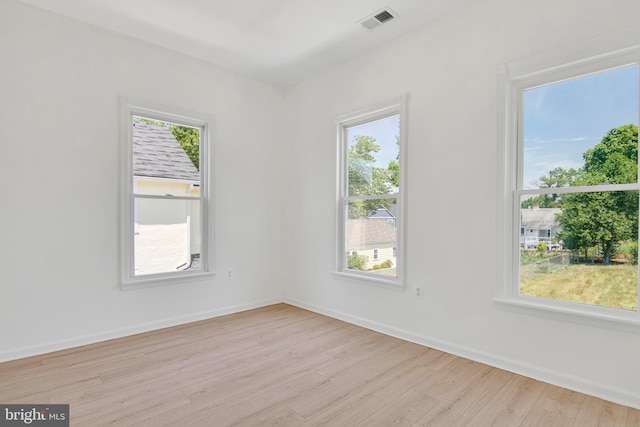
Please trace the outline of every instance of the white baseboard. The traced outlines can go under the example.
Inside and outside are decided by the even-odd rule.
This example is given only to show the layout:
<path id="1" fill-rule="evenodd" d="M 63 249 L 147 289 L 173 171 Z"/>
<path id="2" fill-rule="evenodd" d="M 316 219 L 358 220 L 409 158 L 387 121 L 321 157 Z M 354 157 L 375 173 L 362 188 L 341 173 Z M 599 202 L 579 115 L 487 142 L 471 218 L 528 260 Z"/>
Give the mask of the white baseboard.
<path id="1" fill-rule="evenodd" d="M 619 404 L 640 409 L 640 395 L 637 391 L 625 390 L 594 382 L 563 373 L 505 358 L 463 346 L 396 328 L 374 321 L 305 302 L 300 300 L 285 298 L 285 303 L 360 326 L 391 336 L 472 360 L 517 374 L 596 397 Z"/>
<path id="2" fill-rule="evenodd" d="M 32 346 L 0 352 L 0 363 L 44 354 L 109 340 L 180 325 L 213 318 L 284 302 L 279 298 L 256 301 L 228 307 L 160 320 L 112 330 L 94 334 Z"/>

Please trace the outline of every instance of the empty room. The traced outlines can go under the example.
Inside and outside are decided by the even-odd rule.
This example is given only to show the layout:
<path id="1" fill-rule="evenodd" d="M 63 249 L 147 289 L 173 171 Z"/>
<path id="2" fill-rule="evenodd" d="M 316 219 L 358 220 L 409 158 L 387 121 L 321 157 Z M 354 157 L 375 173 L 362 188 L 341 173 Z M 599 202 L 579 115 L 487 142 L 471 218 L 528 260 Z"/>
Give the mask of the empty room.
<path id="1" fill-rule="evenodd" d="M 323 0 L 177 0 L 117 2 L 106 0 L 1 0 L 0 5 L 0 177 L 3 183 L 0 229 L 0 425 L 98 425 L 201 426 L 251 425 L 414 426 L 640 426 L 640 313 L 638 309 L 638 236 L 639 232 L 638 131 L 640 96 L 640 2 L 633 0 Z"/>

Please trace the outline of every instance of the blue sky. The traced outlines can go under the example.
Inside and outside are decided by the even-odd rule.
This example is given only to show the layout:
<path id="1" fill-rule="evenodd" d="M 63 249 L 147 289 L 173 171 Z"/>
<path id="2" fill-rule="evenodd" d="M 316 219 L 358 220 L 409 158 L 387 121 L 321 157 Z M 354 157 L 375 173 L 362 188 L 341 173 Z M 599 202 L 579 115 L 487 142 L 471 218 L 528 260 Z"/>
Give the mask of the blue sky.
<path id="1" fill-rule="evenodd" d="M 529 90 L 524 92 L 524 169 L 523 182 L 524 188 L 538 188 L 536 181 L 556 167 L 569 168 L 579 168 L 584 164 L 582 155 L 586 150 L 595 146 L 610 129 L 627 124 L 638 124 L 639 70 L 637 64 Z"/>
<path id="2" fill-rule="evenodd" d="M 396 143 L 396 136 L 399 135 L 399 115 L 395 115 L 390 117 L 350 128 L 348 138 L 349 145 L 354 144 L 354 135 L 365 135 L 374 137 L 377 143 L 380 147 L 379 153 L 373 153 L 376 159 L 375 167 L 379 167 L 386 168 L 391 160 L 395 160 L 398 153 L 398 147 Z"/>

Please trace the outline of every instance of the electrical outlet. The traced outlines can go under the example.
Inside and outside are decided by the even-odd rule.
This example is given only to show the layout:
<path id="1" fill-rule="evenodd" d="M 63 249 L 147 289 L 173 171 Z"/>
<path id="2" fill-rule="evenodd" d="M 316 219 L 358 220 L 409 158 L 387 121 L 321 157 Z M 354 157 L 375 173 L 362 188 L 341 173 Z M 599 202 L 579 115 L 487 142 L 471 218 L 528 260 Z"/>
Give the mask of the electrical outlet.
<path id="1" fill-rule="evenodd" d="M 232 279 L 233 273 L 233 272 L 232 268 L 227 268 L 226 273 L 227 273 L 227 277 L 228 279 Z"/>
<path id="2" fill-rule="evenodd" d="M 420 287 L 415 287 L 415 298 L 420 300 L 424 299 L 424 293 L 422 288 Z"/>

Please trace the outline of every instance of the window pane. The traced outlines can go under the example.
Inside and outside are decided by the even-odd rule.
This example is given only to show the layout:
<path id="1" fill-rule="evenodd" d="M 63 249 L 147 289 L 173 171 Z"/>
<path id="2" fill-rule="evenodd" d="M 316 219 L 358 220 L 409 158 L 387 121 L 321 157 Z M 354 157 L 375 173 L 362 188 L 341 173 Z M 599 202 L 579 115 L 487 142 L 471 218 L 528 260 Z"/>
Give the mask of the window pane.
<path id="1" fill-rule="evenodd" d="M 523 188 L 539 188 L 569 185 L 577 171 L 583 171 L 579 185 L 595 185 L 606 182 L 612 184 L 637 182 L 637 141 L 639 77 L 637 64 L 544 86 L 524 91 L 523 97 L 524 119 Z"/>
<path id="2" fill-rule="evenodd" d="M 399 177 L 399 114 L 390 117 L 347 128 L 348 196 L 388 194 L 398 193 Z"/>
<path id="3" fill-rule="evenodd" d="M 615 191 L 611 192 L 576 193 L 564 194 L 556 199 L 557 207 L 539 207 L 548 195 L 522 196 L 520 215 L 520 293 L 523 295 L 637 311 L 638 264 L 638 191 Z"/>
<path id="4" fill-rule="evenodd" d="M 188 196 L 194 187 L 200 187 L 199 155 L 200 129 L 134 116 L 132 126 L 133 150 L 133 192 L 138 194 Z"/>
<path id="5" fill-rule="evenodd" d="M 396 207 L 397 199 L 386 199 L 349 201 L 346 206 L 347 214 L 347 219 L 345 224 L 347 268 L 351 270 L 370 271 L 377 274 L 396 277 L 396 255 L 397 233 Z"/>
<path id="6" fill-rule="evenodd" d="M 135 207 L 134 218 L 135 222 L 134 229 L 134 274 L 138 276 L 142 275 L 174 272 L 184 270 L 200 270 L 201 234 L 200 201 L 196 200 L 177 200 L 137 198 L 134 201 Z"/>

